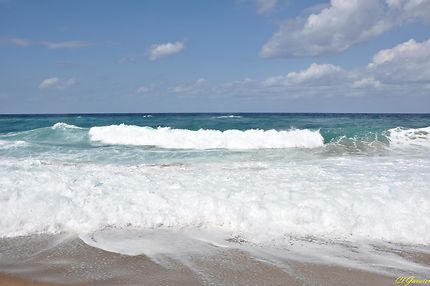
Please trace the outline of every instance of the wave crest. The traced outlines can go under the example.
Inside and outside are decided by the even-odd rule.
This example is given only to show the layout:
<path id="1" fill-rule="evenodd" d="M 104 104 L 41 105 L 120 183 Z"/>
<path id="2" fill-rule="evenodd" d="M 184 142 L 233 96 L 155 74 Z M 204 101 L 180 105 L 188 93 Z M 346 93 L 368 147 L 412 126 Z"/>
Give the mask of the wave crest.
<path id="1" fill-rule="evenodd" d="M 83 128 L 73 125 L 62 122 L 58 122 L 56 123 L 50 128 L 55 129 L 81 129 Z"/>
<path id="2" fill-rule="evenodd" d="M 388 130 L 389 134 L 388 138 L 390 143 L 390 146 L 397 147 L 417 146 L 430 147 L 430 125 L 429 127 L 419 128 L 413 128 L 407 129 L 399 127 L 393 128 Z"/>
<path id="3" fill-rule="evenodd" d="M 243 131 L 239 130 L 227 130 L 225 131 L 201 129 L 196 131 L 183 129 L 173 129 L 169 127 L 162 127 L 154 128 L 120 124 L 122 125 L 116 125 L 97 127 L 92 127 L 89 131 L 90 140 L 108 144 L 125 145 L 155 146 L 160 148 L 181 149 L 259 149 L 292 148 L 314 148 L 324 146 L 324 140 L 319 131 L 314 131 L 306 129 L 300 129 L 284 131 L 252 129 Z"/>
<path id="4" fill-rule="evenodd" d="M 218 119 L 235 118 L 242 118 L 242 116 L 236 115 L 224 115 L 222 116 L 212 117 Z"/>

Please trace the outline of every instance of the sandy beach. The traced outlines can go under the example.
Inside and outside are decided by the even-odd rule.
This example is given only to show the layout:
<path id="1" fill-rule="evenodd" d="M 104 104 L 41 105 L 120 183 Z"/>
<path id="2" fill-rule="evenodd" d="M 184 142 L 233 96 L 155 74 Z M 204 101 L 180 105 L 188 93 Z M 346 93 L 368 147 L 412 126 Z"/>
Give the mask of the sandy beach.
<path id="1" fill-rule="evenodd" d="M 394 285 L 398 275 L 393 274 L 389 275 L 327 263 L 310 263 L 297 260 L 292 257 L 286 257 L 283 265 L 277 265 L 239 249 L 231 249 L 223 251 L 216 255 L 193 255 L 189 264 L 165 256 L 163 265 L 144 255 L 129 256 L 111 252 L 89 246 L 78 238 L 59 238 L 44 235 L 5 239 L 0 240 L 1 249 L 0 270 L 0 285 L 103 285 L 294 285 Z M 430 257 L 429 253 L 417 253 L 407 252 L 397 253 L 393 250 L 386 250 L 391 251 L 394 256 L 402 255 L 412 262 L 419 263 L 424 267 L 429 267 Z M 414 275 L 421 279 L 428 278 L 416 273 L 405 272 L 401 275 L 408 276 Z"/>

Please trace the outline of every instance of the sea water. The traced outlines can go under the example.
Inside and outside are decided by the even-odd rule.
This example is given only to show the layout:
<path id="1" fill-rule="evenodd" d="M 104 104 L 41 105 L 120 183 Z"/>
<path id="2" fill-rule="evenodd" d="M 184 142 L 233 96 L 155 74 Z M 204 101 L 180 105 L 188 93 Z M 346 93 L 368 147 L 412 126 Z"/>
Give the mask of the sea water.
<path id="1" fill-rule="evenodd" d="M 288 245 L 292 238 L 310 238 L 353 242 L 368 241 L 420 245 L 430 243 L 430 115 L 422 114 L 83 114 L 79 115 L 0 115 L 0 237 L 11 237 L 35 234 L 73 233 L 87 240 L 90 235 L 104 230 L 141 231 L 180 231 L 225 233 L 228 237 L 258 245 Z"/>

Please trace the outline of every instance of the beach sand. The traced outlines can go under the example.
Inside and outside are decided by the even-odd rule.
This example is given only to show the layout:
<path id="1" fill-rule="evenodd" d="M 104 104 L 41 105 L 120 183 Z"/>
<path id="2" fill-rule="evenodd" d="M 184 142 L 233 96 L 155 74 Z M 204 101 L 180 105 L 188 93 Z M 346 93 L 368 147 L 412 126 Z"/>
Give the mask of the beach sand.
<path id="1" fill-rule="evenodd" d="M 89 246 L 78 238 L 71 238 L 53 239 L 47 235 L 37 236 L 13 238 L 0 240 L 0 286 L 7 285 L 15 286 L 28 285 L 132 285 L 280 285 L 364 285 L 368 286 L 379 285 L 394 285 L 396 276 L 380 274 L 327 263 L 322 264 L 305 262 L 287 258 L 282 267 L 257 258 L 242 250 L 226 250 L 217 255 L 194 255 L 192 265 L 166 257 L 162 266 L 144 255 L 130 256 L 110 252 Z M 430 262 L 430 255 L 426 253 L 400 253 L 411 260 L 428 266 Z M 404 273 L 405 277 L 414 273 Z"/>

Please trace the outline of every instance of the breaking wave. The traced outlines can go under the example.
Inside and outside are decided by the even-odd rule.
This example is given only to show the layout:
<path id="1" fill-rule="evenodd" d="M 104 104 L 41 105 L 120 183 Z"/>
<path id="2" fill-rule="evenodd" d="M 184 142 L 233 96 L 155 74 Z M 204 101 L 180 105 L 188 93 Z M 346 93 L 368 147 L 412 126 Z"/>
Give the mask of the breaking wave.
<path id="1" fill-rule="evenodd" d="M 55 123 L 51 128 L 55 130 L 56 129 L 82 129 L 82 128 L 77 126 L 68 124 L 63 122 L 57 122 L 59 123 Z"/>
<path id="2" fill-rule="evenodd" d="M 430 125 L 429 127 L 419 128 L 411 128 L 409 129 L 398 127 L 388 130 L 389 134 L 388 138 L 390 142 L 390 146 L 397 147 L 413 146 L 417 146 L 430 147 Z"/>
<path id="3" fill-rule="evenodd" d="M 236 150 L 302 148 L 316 148 L 323 147 L 327 153 L 340 155 L 350 153 L 365 154 L 372 154 L 393 150 L 409 150 L 430 148 L 430 127 L 416 128 L 409 128 L 397 127 L 386 130 L 375 131 L 361 134 L 331 134 L 326 130 L 295 129 L 285 130 L 273 130 L 253 129 L 243 130 L 233 129 L 225 130 L 203 129 L 197 130 L 179 129 L 168 127 L 161 127 L 155 128 L 147 126 L 125 125 L 125 124 L 85 128 L 62 122 L 58 122 L 49 127 L 40 128 L 19 132 L 0 135 L 0 145 L 2 149 L 28 147 L 30 143 L 57 145 L 72 145 L 89 146 L 96 143 L 100 144 L 132 146 L 147 146 L 170 149 L 225 149 Z"/>
<path id="4" fill-rule="evenodd" d="M 192 130 L 163 127 L 154 128 L 130 125 L 115 125 L 86 128 L 59 122 L 51 126 L 30 130 L 0 135 L 0 152 L 7 155 L 0 159 L 0 208 L 3 212 L 0 218 L 0 237 L 44 233 L 68 232 L 87 233 L 108 227 L 147 229 L 162 228 L 220 228 L 255 241 L 281 240 L 288 235 L 301 236 L 322 236 L 330 238 L 384 240 L 398 242 L 428 243 L 430 239 L 428 230 L 430 205 L 428 187 L 430 170 L 429 157 L 421 147 L 430 146 L 430 127 L 410 129 L 398 128 L 368 132 L 332 133 L 330 138 L 324 131 L 304 129 L 278 130 Z M 193 153 L 207 152 L 185 152 L 188 160 L 171 160 L 177 150 L 146 151 L 141 148 L 93 148 L 96 142 L 113 145 L 151 146 L 176 149 L 214 149 L 317 148 L 315 153 L 306 149 L 288 152 L 246 152 L 244 157 L 229 156 L 229 152 L 213 152 L 223 156 L 215 160 L 210 156 L 193 160 Z M 400 148 L 415 155 L 400 157 L 405 164 L 398 169 L 397 156 L 344 156 L 337 152 L 322 159 L 318 152 L 327 148 L 345 150 L 349 153 L 359 151 L 368 154 L 373 150 Z M 122 156 L 131 164 L 121 164 Z M 144 160 L 131 160 L 141 155 Z M 416 145 L 419 149 L 408 149 Z"/>
<path id="5" fill-rule="evenodd" d="M 90 140 L 107 144 L 149 146 L 155 146 L 160 148 L 183 149 L 244 149 L 299 148 L 314 148 L 324 146 L 324 140 L 319 131 L 314 131 L 306 129 L 300 129 L 284 131 L 252 129 L 243 131 L 239 130 L 227 130 L 225 131 L 201 129 L 196 131 L 184 129 L 175 129 L 168 127 L 162 127 L 154 128 L 120 124 L 122 125 L 116 125 L 97 127 L 92 127 L 89 131 Z"/>
<path id="6" fill-rule="evenodd" d="M 390 164 L 391 158 L 373 158 L 350 157 L 344 160 L 328 160 L 321 166 L 312 161 L 285 162 L 274 167 L 264 162 L 228 162 L 162 166 L 145 165 L 129 166 L 90 163 L 78 164 L 32 159 L 5 159 L 0 161 L 0 208 L 3 214 L 0 218 L 0 237 L 10 237 L 35 233 L 56 233 L 60 232 L 89 233 L 106 227 L 144 229 L 178 229 L 187 228 L 220 229 L 244 236 L 254 242 L 282 241 L 285 236 L 313 236 L 349 240 L 372 239 L 399 242 L 428 243 L 430 239 L 428 228 L 430 224 L 429 209 L 428 176 L 429 166 L 412 160 L 408 166 L 409 173 L 400 172 Z"/>

